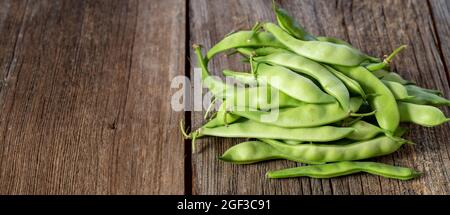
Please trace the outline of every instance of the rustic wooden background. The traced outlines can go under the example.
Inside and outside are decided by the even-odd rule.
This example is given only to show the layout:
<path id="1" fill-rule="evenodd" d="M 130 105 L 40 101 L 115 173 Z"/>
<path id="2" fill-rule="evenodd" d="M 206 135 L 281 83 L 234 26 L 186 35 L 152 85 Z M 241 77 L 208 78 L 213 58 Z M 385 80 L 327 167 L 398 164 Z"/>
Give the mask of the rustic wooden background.
<path id="1" fill-rule="evenodd" d="M 182 138 L 178 129 L 178 121 L 183 118 L 194 129 L 202 124 L 202 112 L 174 112 L 170 107 L 170 96 L 177 90 L 170 87 L 171 80 L 178 75 L 190 75 L 195 65 L 195 58 L 190 47 L 192 43 L 199 43 L 208 48 L 232 30 L 250 28 L 255 21 L 274 20 L 270 0 L 207 0 L 123 1 L 115 0 L 93 1 L 67 0 L 0 0 L 0 194 L 299 194 L 450 194 L 450 124 L 428 129 L 411 125 L 408 138 L 418 144 L 405 147 L 398 152 L 375 160 L 387 163 L 412 167 L 425 173 L 420 179 L 404 182 L 363 174 L 326 180 L 310 179 L 267 180 L 263 177 L 267 170 L 296 166 L 293 162 L 277 161 L 254 165 L 240 166 L 220 162 L 215 158 L 240 140 L 208 138 L 199 141 L 198 153 L 191 155 L 191 148 Z M 450 0 L 385 0 L 381 1 L 319 0 L 293 1 L 283 0 L 278 2 L 315 34 L 339 37 L 372 55 L 382 56 L 403 43 L 410 47 L 396 58 L 394 67 L 398 72 L 422 86 L 441 90 L 450 98 Z M 243 68 L 236 60 L 220 56 L 211 62 L 210 69 L 217 75 L 224 68 Z M 450 115 L 449 108 L 444 108 L 445 114 Z"/>

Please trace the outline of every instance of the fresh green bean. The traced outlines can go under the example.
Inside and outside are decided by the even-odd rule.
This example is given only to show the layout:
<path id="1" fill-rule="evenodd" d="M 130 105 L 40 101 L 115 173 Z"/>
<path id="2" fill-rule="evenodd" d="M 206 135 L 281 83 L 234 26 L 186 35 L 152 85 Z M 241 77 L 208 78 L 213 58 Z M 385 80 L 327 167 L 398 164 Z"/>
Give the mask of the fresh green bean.
<path id="1" fill-rule="evenodd" d="M 338 38 L 331 37 L 319 36 L 315 38 L 319 41 L 320 41 L 333 43 L 342 45 L 351 46 L 352 46 L 351 44 L 345 41 Z"/>
<path id="2" fill-rule="evenodd" d="M 446 117 L 441 110 L 435 107 L 426 105 L 419 105 L 410 103 L 402 102 L 398 102 L 398 105 L 400 113 L 400 118 L 402 122 L 410 122 L 427 127 L 437 126 L 446 122 L 450 121 L 450 118 L 446 118 Z"/>
<path id="3" fill-rule="evenodd" d="M 342 73 L 327 65 L 324 65 L 327 69 L 343 82 L 350 92 L 359 95 L 365 100 L 367 97 L 366 93 L 365 93 L 360 84 L 356 81 L 348 77 Z"/>
<path id="4" fill-rule="evenodd" d="M 336 44 L 327 42 L 315 41 L 304 41 L 296 39 L 291 36 L 281 28 L 272 23 L 265 23 L 264 28 L 269 32 L 273 34 L 275 38 L 292 51 L 300 55 L 311 59 L 317 61 L 330 64 L 346 66 L 356 66 L 365 61 L 370 59 L 369 57 L 357 50 L 344 45 Z"/>
<path id="5" fill-rule="evenodd" d="M 366 122 L 362 120 L 359 120 L 351 125 L 350 127 L 355 128 L 355 129 L 356 130 L 346 137 L 347 139 L 356 140 L 368 140 L 373 138 L 379 134 L 383 133 L 382 129 L 376 126 Z"/>
<path id="6" fill-rule="evenodd" d="M 382 80 L 383 84 L 388 87 L 391 92 L 397 100 L 398 100 L 408 99 L 412 97 L 409 95 L 407 90 L 404 85 L 403 85 L 399 83 L 390 81 Z"/>
<path id="7" fill-rule="evenodd" d="M 331 103 L 336 101 L 333 97 L 325 93 L 316 85 L 309 79 L 302 76 L 286 68 L 279 66 L 273 66 L 263 63 L 258 63 L 256 72 L 258 83 L 266 83 L 273 87 L 298 100 L 310 103 Z"/>
<path id="8" fill-rule="evenodd" d="M 420 87 L 416 85 L 410 84 L 409 85 L 408 83 L 407 88 L 413 88 L 417 90 L 423 91 L 429 93 L 440 96 L 444 96 L 443 95 L 442 91 L 432 89 L 428 89 Z"/>
<path id="9" fill-rule="evenodd" d="M 256 49 L 251 47 L 243 47 L 241 48 L 237 48 L 236 51 L 242 55 L 246 57 L 250 57 L 251 56 L 256 55 L 255 52 Z"/>
<path id="10" fill-rule="evenodd" d="M 343 161 L 360 160 L 389 154 L 400 148 L 406 141 L 402 139 L 392 137 L 383 136 L 369 140 L 337 145 L 321 144 L 309 144 L 289 145 L 279 141 L 271 139 L 261 139 L 261 141 L 253 141 L 260 144 L 252 148 L 251 152 L 245 151 L 240 144 L 234 146 L 225 152 L 221 157 L 222 160 L 230 162 L 245 163 L 251 163 L 265 160 L 278 159 L 285 159 L 297 162 L 306 163 L 322 163 Z M 271 145 L 270 151 L 266 151 L 269 147 L 263 145 Z M 254 157 L 253 155 L 258 155 L 258 161 Z"/>
<path id="11" fill-rule="evenodd" d="M 360 83 L 366 93 L 374 94 L 375 95 L 368 98 L 369 103 L 375 112 L 376 110 L 375 116 L 380 127 L 384 129 L 389 132 L 393 133 L 397 128 L 399 124 L 400 118 L 395 98 L 389 89 L 376 77 L 370 72 L 362 66 L 356 67 L 349 67 L 335 66 L 335 68 L 343 73 L 349 77 Z"/>
<path id="12" fill-rule="evenodd" d="M 273 9 L 275 13 L 277 21 L 280 27 L 297 39 L 311 41 L 316 40 L 315 37 L 310 34 L 295 20 L 283 9 L 278 7 L 274 2 L 273 4 Z"/>
<path id="13" fill-rule="evenodd" d="M 394 72 L 390 72 L 386 74 L 382 77 L 382 80 L 390 81 L 399 83 L 405 85 L 413 84 L 415 83 L 404 79 L 397 73 Z"/>
<path id="14" fill-rule="evenodd" d="M 315 104 L 305 103 L 293 108 L 286 108 L 278 110 L 276 119 L 272 120 L 265 120 L 264 116 L 268 116 L 272 112 L 258 111 L 254 110 L 240 111 L 238 110 L 232 111 L 233 114 L 266 124 L 282 127 L 291 128 L 308 127 L 312 127 L 324 125 L 339 121 L 350 116 L 359 115 L 354 113 L 358 110 L 362 103 L 362 99 L 358 97 L 353 97 L 350 102 L 351 106 L 350 110 L 343 110 L 337 102 L 326 104 Z"/>
<path id="15" fill-rule="evenodd" d="M 355 142 L 348 144 L 339 145 L 321 144 L 315 144 L 317 143 L 310 144 L 290 145 L 284 144 L 274 140 L 266 139 L 262 139 L 265 143 L 269 144 L 285 155 L 296 158 L 309 161 L 326 163 L 329 162 L 359 160 L 390 154 L 400 148 L 406 141 L 400 138 L 384 136 L 381 136 L 373 139 Z"/>
<path id="16" fill-rule="evenodd" d="M 236 145 L 228 149 L 223 155 L 219 157 L 220 160 L 237 164 L 250 164 L 270 160 L 283 159 L 287 158 L 294 161 L 309 164 L 320 164 L 317 162 L 309 161 L 294 157 L 289 157 L 289 155 L 285 155 L 280 152 L 275 148 L 268 144 L 258 141 L 248 141 Z"/>
<path id="17" fill-rule="evenodd" d="M 273 9 L 276 15 L 276 18 L 279 26 L 293 37 L 300 40 L 307 41 L 319 41 L 332 43 L 346 46 L 352 49 L 356 50 L 352 45 L 344 41 L 337 38 L 329 37 L 316 37 L 309 33 L 295 20 L 283 9 L 279 8 L 274 2 L 273 5 Z M 375 62 L 379 62 L 379 59 L 367 56 L 370 60 Z"/>
<path id="18" fill-rule="evenodd" d="M 237 51 L 247 57 L 254 56 L 264 56 L 269 55 L 274 53 L 283 52 L 290 52 L 287 50 L 282 48 L 268 47 L 263 47 L 259 48 L 255 48 L 257 49 L 251 48 L 238 48 Z"/>
<path id="19" fill-rule="evenodd" d="M 241 88 L 230 89 L 226 90 L 226 94 L 222 96 L 217 94 L 217 97 L 222 97 L 227 99 L 229 107 L 249 107 L 250 109 L 267 110 L 279 108 L 290 107 L 294 107 L 302 104 L 302 102 L 291 97 L 281 91 L 279 91 L 270 87 L 261 86 L 257 87 Z"/>
<path id="20" fill-rule="evenodd" d="M 249 120 L 242 120 L 226 126 L 222 126 L 211 128 L 204 127 L 200 128 L 192 134 L 191 138 L 195 138 L 205 136 L 230 137 L 239 138 L 259 138 L 282 139 L 304 141 L 308 141 L 323 142 L 341 139 L 345 137 L 355 130 L 354 128 L 328 126 L 324 126 L 311 128 L 285 128 L 268 125 Z"/>
<path id="21" fill-rule="evenodd" d="M 248 47 L 263 47 L 268 46 L 273 47 L 284 48 L 285 46 L 279 42 L 269 33 L 265 32 L 243 31 L 239 31 L 228 36 L 219 42 L 209 50 L 206 56 L 206 63 L 211 59 L 217 54 L 224 51 L 237 48 Z"/>
<path id="22" fill-rule="evenodd" d="M 304 176 L 314 178 L 329 178 L 348 175 L 357 173 L 364 172 L 384 177 L 389 178 L 404 180 L 409 180 L 417 177 L 422 174 L 410 168 L 400 167 L 380 163 L 372 162 L 354 162 L 344 161 L 342 162 L 316 165 L 304 166 L 274 171 L 270 171 L 266 174 L 268 178 L 283 178 L 302 177 Z"/>
<path id="23" fill-rule="evenodd" d="M 402 101 L 416 104 L 429 105 L 445 105 L 450 106 L 450 100 L 449 100 L 438 95 L 436 95 L 436 91 L 431 91 L 431 92 L 427 89 L 421 88 L 414 85 L 406 85 L 405 87 L 409 95 L 413 96 L 410 98 L 403 99 Z"/>
<path id="24" fill-rule="evenodd" d="M 335 97 L 346 111 L 349 107 L 349 93 L 343 82 L 335 76 L 326 68 L 312 60 L 289 52 L 279 52 L 273 54 L 261 57 L 258 57 L 254 59 L 257 62 L 262 62 L 280 66 L 288 68 L 296 72 L 308 75 L 318 81 L 324 90 L 329 94 Z"/>
<path id="25" fill-rule="evenodd" d="M 237 80 L 241 83 L 243 84 L 247 84 L 253 86 L 257 85 L 258 83 L 257 79 L 256 79 L 255 75 L 248 73 L 242 72 L 238 72 L 227 69 L 226 69 L 222 71 L 222 72 L 224 76 L 233 78 L 233 79 Z"/>

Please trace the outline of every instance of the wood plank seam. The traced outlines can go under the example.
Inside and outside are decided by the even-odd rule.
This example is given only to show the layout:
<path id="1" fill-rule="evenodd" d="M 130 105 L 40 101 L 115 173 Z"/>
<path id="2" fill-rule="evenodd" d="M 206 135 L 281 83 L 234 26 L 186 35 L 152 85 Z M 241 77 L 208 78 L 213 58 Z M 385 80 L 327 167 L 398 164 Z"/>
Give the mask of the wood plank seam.
<path id="1" fill-rule="evenodd" d="M 192 159 L 192 151 L 190 145 L 190 140 L 186 139 L 183 141 L 184 147 L 184 188 L 184 195 L 192 195 L 193 188 Z M 190 75 L 191 63 L 189 58 L 191 49 L 190 38 L 190 0 L 186 0 L 185 3 L 185 70 L 184 74 L 190 81 L 191 77 Z M 189 125 L 192 129 L 193 125 L 191 119 L 191 111 L 185 111 L 184 118 L 185 126 Z M 189 88 L 184 90 L 190 90 Z M 184 108 L 187 108 L 186 104 Z M 188 105 L 192 103 L 187 103 Z"/>

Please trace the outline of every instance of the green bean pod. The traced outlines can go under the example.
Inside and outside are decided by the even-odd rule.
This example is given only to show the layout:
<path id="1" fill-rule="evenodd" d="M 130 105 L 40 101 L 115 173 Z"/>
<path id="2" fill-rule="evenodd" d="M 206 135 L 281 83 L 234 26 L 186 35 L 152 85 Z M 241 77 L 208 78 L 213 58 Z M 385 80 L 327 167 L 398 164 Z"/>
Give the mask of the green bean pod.
<path id="1" fill-rule="evenodd" d="M 229 88 L 220 94 L 215 94 L 216 97 L 226 99 L 228 107 L 247 107 L 250 109 L 263 110 L 267 110 L 280 108 L 287 107 L 294 107 L 304 103 L 300 101 L 293 98 L 279 90 L 270 87 L 260 86 L 258 87 L 251 87 L 247 88 L 241 87 Z"/>
<path id="2" fill-rule="evenodd" d="M 287 158 L 294 161 L 309 164 L 320 164 L 317 162 L 307 161 L 300 158 L 290 157 L 286 157 L 289 155 L 283 155 L 275 148 L 268 144 L 258 141 L 246 141 L 248 142 L 243 142 L 232 147 L 227 150 L 223 155 L 218 158 L 221 160 L 227 162 L 231 162 L 237 164 L 250 164 L 270 160 L 283 159 Z"/>
<path id="3" fill-rule="evenodd" d="M 229 70 L 224 70 L 223 73 L 225 76 L 234 78 L 244 84 L 254 85 L 261 84 L 268 84 L 277 89 L 279 89 L 282 96 L 287 95 L 296 99 L 300 102 L 300 101 L 317 104 L 320 103 L 332 103 L 336 101 L 333 97 L 325 93 L 310 80 L 302 76 L 282 67 L 263 64 L 259 64 L 257 74 L 256 76 L 249 73 L 237 72 Z M 292 84 L 292 82 L 296 82 L 296 84 Z"/>
<path id="4" fill-rule="evenodd" d="M 335 68 L 354 80 L 359 82 L 363 88 L 366 93 L 374 94 L 375 96 L 369 97 L 368 101 L 372 108 L 376 111 L 375 116 L 380 127 L 391 133 L 395 132 L 398 126 L 400 121 L 400 117 L 397 105 L 395 98 L 391 92 L 379 79 L 366 69 L 362 66 L 356 67 L 348 67 L 336 66 Z"/>
<path id="5" fill-rule="evenodd" d="M 438 95 L 436 93 L 440 91 L 435 91 L 422 88 L 418 87 L 414 85 L 406 85 L 405 87 L 409 95 L 413 96 L 410 98 L 403 99 L 402 101 L 410 103 L 426 105 L 445 105 L 450 106 L 450 100 L 449 100 Z"/>
<path id="6" fill-rule="evenodd" d="M 222 71 L 223 75 L 227 77 L 230 77 L 238 81 L 243 84 L 246 84 L 254 86 L 258 84 L 258 82 L 255 76 L 255 75 L 248 73 L 242 72 L 238 72 L 227 69 L 226 69 Z"/>
<path id="7" fill-rule="evenodd" d="M 296 72 L 308 75 L 318 81 L 324 90 L 329 94 L 333 96 L 337 99 L 344 109 L 348 110 L 349 106 L 349 93 L 346 87 L 342 81 L 335 76 L 326 68 L 320 64 L 314 61 L 304 57 L 288 52 L 279 52 L 273 54 L 261 57 L 258 57 L 254 59 L 257 62 L 262 62 L 280 66 L 288 68 Z"/>
<path id="8" fill-rule="evenodd" d="M 426 92 L 427 93 L 429 93 L 440 96 L 444 96 L 443 95 L 442 91 L 432 89 L 428 89 L 420 87 L 416 85 L 410 84 L 409 84 L 405 87 L 415 89 Z"/>
<path id="9" fill-rule="evenodd" d="M 355 130 L 354 128 L 327 126 L 308 128 L 285 128 L 268 125 L 249 120 L 242 120 L 226 126 L 222 126 L 211 128 L 203 127 L 194 132 L 192 138 L 196 137 L 211 136 L 237 138 L 258 138 L 281 139 L 304 141 L 324 142 L 337 140 L 345 137 Z"/>
<path id="10" fill-rule="evenodd" d="M 365 93 L 360 84 L 356 81 L 348 77 L 342 73 L 327 65 L 324 65 L 328 70 L 343 82 L 350 92 L 359 95 L 365 100 L 367 97 L 366 93 Z"/>
<path id="11" fill-rule="evenodd" d="M 400 113 L 401 121 L 404 122 L 409 122 L 417 124 L 422 126 L 429 127 L 437 126 L 449 121 L 450 121 L 450 118 L 447 118 L 441 110 L 435 107 L 426 105 L 419 105 L 410 103 L 402 102 L 398 102 L 398 105 Z"/>
<path id="12" fill-rule="evenodd" d="M 268 46 L 273 47 L 284 48 L 285 46 L 276 40 L 274 36 L 267 32 L 242 31 L 239 31 L 228 36 L 219 42 L 208 51 L 206 57 L 206 62 L 213 58 L 218 53 L 232 49 L 246 47 L 263 47 Z"/>
<path id="13" fill-rule="evenodd" d="M 362 99 L 358 97 L 351 98 L 350 110 L 343 110 L 337 102 L 326 104 L 316 104 L 304 103 L 296 107 L 280 109 L 275 112 L 269 112 L 253 110 L 242 111 L 236 110 L 231 111 L 233 114 L 266 124 L 282 127 L 290 128 L 307 127 L 313 127 L 325 125 L 339 121 L 350 116 L 358 110 L 362 103 Z M 264 120 L 266 119 L 264 117 L 270 114 L 276 114 L 275 119 Z"/>
<path id="14" fill-rule="evenodd" d="M 344 161 L 340 162 L 327 164 L 304 166 L 273 171 L 269 171 L 267 174 L 267 178 L 287 178 L 300 177 L 323 178 L 330 178 L 348 175 L 357 173 L 364 172 L 388 178 L 403 180 L 409 180 L 417 177 L 422 174 L 410 168 L 400 167 L 380 163 L 372 162 L 354 162 Z"/>
<path id="15" fill-rule="evenodd" d="M 388 87 L 392 94 L 394 95 L 395 99 L 399 100 L 408 99 L 412 97 L 412 96 L 409 95 L 407 90 L 404 85 L 403 85 L 399 83 L 390 81 L 382 80 L 383 84 Z"/>
<path id="16" fill-rule="evenodd" d="M 309 79 L 302 76 L 286 68 L 279 66 L 271 66 L 267 64 L 263 63 L 258 63 L 256 72 L 257 76 L 258 83 L 266 83 L 273 87 L 298 100 L 310 103 L 331 103 L 336 101 L 335 98 L 325 93 L 316 85 Z"/>
<path id="17" fill-rule="evenodd" d="M 333 43 L 342 45 L 351 46 L 352 46 L 351 44 L 345 41 L 338 38 L 332 37 L 319 36 L 315 38 L 319 41 L 320 41 Z"/>
<path id="18" fill-rule="evenodd" d="M 397 73 L 393 72 L 390 72 L 386 74 L 382 77 L 382 80 L 388 81 L 395 82 L 405 85 L 413 84 L 415 83 L 404 79 Z"/>
<path id="19" fill-rule="evenodd" d="M 303 40 L 311 41 L 316 40 L 315 37 L 310 34 L 295 20 L 283 9 L 278 7 L 274 2 L 273 4 L 273 9 L 275 13 L 277 21 L 280 27 L 294 37 L 298 39 Z"/>
<path id="20" fill-rule="evenodd" d="M 373 138 L 379 134 L 383 133 L 382 129 L 376 126 L 366 122 L 362 120 L 358 120 L 358 121 L 354 123 L 349 127 L 356 128 L 354 129 L 356 130 L 346 137 L 348 139 L 361 141 L 362 140 L 368 140 Z"/>
<path id="21" fill-rule="evenodd" d="M 359 51 L 359 50 L 351 48 L 345 45 L 336 44 L 327 42 L 317 41 L 304 41 L 296 39 L 290 35 L 282 29 L 276 25 L 272 23 L 264 23 L 264 29 L 273 34 L 275 38 L 292 51 L 300 55 L 316 61 L 335 65 L 350 66 L 356 66 L 362 63 L 363 61 L 370 60 L 370 58 Z"/>
<path id="22" fill-rule="evenodd" d="M 255 48 L 257 49 L 251 48 L 238 48 L 237 51 L 247 57 L 254 56 L 264 56 L 280 52 L 290 52 L 287 50 L 282 48 L 270 47 L 263 47 L 259 48 Z"/>
<path id="23" fill-rule="evenodd" d="M 345 161 L 360 160 L 385 155 L 394 152 L 402 146 L 406 141 L 402 139 L 392 137 L 383 136 L 370 140 L 348 143 L 350 144 L 338 144 L 334 145 L 326 144 L 305 144 L 291 145 L 272 139 L 263 138 L 259 143 L 262 145 L 267 144 L 274 148 L 269 151 L 265 150 L 269 147 L 264 146 L 252 148 L 252 152 L 246 152 L 245 150 L 241 150 L 240 144 L 234 146 L 225 152 L 223 156 L 221 156 L 222 160 L 239 163 L 252 163 L 256 162 L 252 154 L 258 155 L 258 160 L 285 159 L 298 162 L 307 163 L 323 163 Z M 239 154 L 239 160 L 235 159 L 237 154 Z M 242 154 L 246 154 L 246 156 L 242 156 Z"/>

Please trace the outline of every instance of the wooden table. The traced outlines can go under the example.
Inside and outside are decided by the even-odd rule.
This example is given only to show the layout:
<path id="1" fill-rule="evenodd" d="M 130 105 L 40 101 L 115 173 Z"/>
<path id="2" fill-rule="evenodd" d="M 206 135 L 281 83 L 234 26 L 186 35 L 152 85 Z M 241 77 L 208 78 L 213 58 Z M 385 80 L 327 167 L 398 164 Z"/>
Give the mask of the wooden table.
<path id="1" fill-rule="evenodd" d="M 387 163 L 412 167 L 425 173 L 421 178 L 407 182 L 392 180 L 364 174 L 327 180 L 310 179 L 268 180 L 264 178 L 265 171 L 297 165 L 286 161 L 277 161 L 254 165 L 240 166 L 219 162 L 216 157 L 240 140 L 209 138 L 199 140 L 198 153 L 191 155 L 191 148 L 182 138 L 178 129 L 178 121 L 185 118 L 190 127 L 196 128 L 202 124 L 202 112 L 176 112 L 171 109 L 170 98 L 177 89 L 170 86 L 172 78 L 181 75 L 190 75 L 195 65 L 191 44 L 195 42 L 210 47 L 231 30 L 249 28 L 258 20 L 275 20 L 271 11 L 271 1 L 241 0 L 200 0 L 88 1 L 71 0 L 51 1 L 0 0 L 0 194 L 299 194 L 450 194 L 450 124 L 428 129 L 411 125 L 408 137 L 418 144 L 404 147 L 398 152 L 375 160 Z M 450 52 L 450 2 L 445 0 L 377 1 L 292 1 L 285 0 L 278 2 L 306 26 L 312 33 L 342 38 L 371 55 L 382 56 L 401 44 L 406 44 L 410 47 L 398 56 L 393 65 L 398 72 L 421 86 L 440 90 L 450 98 L 449 78 Z M 220 56 L 209 65 L 214 74 L 220 74 L 220 69 L 227 68 L 242 69 L 239 63 Z M 444 108 L 445 114 L 450 115 L 449 108 Z"/>

